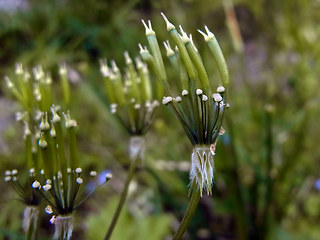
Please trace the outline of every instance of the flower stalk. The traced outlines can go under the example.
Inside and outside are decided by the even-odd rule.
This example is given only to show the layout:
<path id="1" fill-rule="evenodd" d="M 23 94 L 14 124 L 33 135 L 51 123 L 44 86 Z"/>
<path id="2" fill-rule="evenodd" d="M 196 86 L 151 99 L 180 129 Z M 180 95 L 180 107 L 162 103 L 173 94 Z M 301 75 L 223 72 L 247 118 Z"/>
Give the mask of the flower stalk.
<path id="1" fill-rule="evenodd" d="M 100 69 L 105 81 L 105 87 L 110 107 L 111 113 L 116 116 L 130 135 L 129 148 L 130 167 L 120 198 L 119 202 L 106 235 L 104 239 L 110 239 L 117 222 L 126 200 L 130 184 L 135 174 L 135 170 L 138 164 L 144 159 L 145 145 L 145 139 L 144 137 L 152 122 L 155 108 L 160 104 L 155 100 L 157 95 L 161 94 L 161 90 L 157 89 L 157 93 L 152 86 L 148 68 L 145 62 L 149 61 L 153 69 L 164 69 L 164 65 L 162 59 L 159 47 L 153 34 L 153 30 L 151 29 L 147 32 L 154 56 L 153 58 L 148 52 L 141 58 L 136 58 L 134 63 L 127 52 L 124 53 L 126 67 L 123 74 L 119 69 L 113 60 L 110 67 L 105 59 L 100 61 Z M 166 76 L 161 71 L 157 71 L 158 76 L 165 82 Z"/>
<path id="2" fill-rule="evenodd" d="M 143 160 L 144 153 L 145 149 L 145 141 L 143 137 L 141 136 L 135 136 L 130 138 L 129 150 L 130 160 L 130 165 L 128 174 L 121 194 L 120 199 L 110 225 L 108 229 L 108 231 L 105 237 L 105 240 L 106 240 L 110 239 L 115 227 L 126 200 L 127 198 L 129 187 L 131 182 L 134 177 L 136 168 L 138 166 L 139 162 Z"/>
<path id="3" fill-rule="evenodd" d="M 173 240 L 178 240 L 182 238 L 193 216 L 195 212 L 199 202 L 200 198 L 201 191 L 195 187 L 196 183 L 196 180 L 193 180 L 192 184 L 190 188 L 190 191 L 192 191 L 188 207 L 182 220 L 177 231 L 176 232 L 173 237 Z"/>

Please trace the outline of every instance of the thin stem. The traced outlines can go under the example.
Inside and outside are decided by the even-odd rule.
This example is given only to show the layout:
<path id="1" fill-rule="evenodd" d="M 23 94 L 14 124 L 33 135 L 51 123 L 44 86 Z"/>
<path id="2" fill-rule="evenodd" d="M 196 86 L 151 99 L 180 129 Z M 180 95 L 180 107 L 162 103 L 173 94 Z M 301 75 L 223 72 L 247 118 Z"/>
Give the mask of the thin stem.
<path id="1" fill-rule="evenodd" d="M 190 201 L 186 212 L 178 229 L 173 238 L 173 240 L 180 240 L 183 236 L 194 214 L 200 199 L 200 191 L 195 187 L 196 188 L 192 189 L 192 193 Z M 193 186 L 196 180 L 194 180 L 194 182 L 192 184 Z"/>
<path id="2" fill-rule="evenodd" d="M 139 162 L 137 158 L 136 159 L 132 159 L 130 166 L 129 172 L 126 180 L 125 185 L 118 204 L 116 211 L 114 214 L 112 221 L 110 225 L 107 233 L 105 237 L 105 240 L 106 240 L 110 239 L 114 229 L 119 217 L 123 207 L 126 200 L 129 188 L 129 186 L 134 176 L 136 167 L 138 163 Z"/>
<path id="3" fill-rule="evenodd" d="M 265 205 L 262 213 L 260 231 L 261 237 L 260 239 L 266 239 L 267 237 L 268 230 L 269 226 L 270 214 L 270 210 L 272 202 L 273 190 L 273 185 L 274 183 L 272 178 L 271 173 L 273 166 L 273 146 L 272 125 L 272 117 L 270 113 L 266 113 L 266 132 L 267 136 L 266 143 L 267 154 L 266 161 L 266 181 L 265 183 L 266 187 L 265 200 Z"/>

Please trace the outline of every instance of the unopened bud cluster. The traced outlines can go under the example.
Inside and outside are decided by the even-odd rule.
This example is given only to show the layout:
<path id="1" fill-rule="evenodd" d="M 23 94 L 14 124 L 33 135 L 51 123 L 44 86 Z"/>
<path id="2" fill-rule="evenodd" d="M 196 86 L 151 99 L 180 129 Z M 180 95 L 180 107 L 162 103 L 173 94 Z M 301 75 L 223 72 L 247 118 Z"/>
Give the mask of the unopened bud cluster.
<path id="1" fill-rule="evenodd" d="M 159 104 L 157 100 L 154 100 L 154 94 L 147 65 L 138 58 L 135 59 L 135 64 L 126 51 L 124 55 L 125 57 L 126 67 L 122 73 L 114 60 L 112 61 L 109 67 L 106 60 L 100 60 L 100 69 L 104 79 L 106 92 L 110 106 L 111 113 L 118 116 L 125 127 L 131 135 L 143 135 L 149 127 L 152 121 L 154 110 Z"/>

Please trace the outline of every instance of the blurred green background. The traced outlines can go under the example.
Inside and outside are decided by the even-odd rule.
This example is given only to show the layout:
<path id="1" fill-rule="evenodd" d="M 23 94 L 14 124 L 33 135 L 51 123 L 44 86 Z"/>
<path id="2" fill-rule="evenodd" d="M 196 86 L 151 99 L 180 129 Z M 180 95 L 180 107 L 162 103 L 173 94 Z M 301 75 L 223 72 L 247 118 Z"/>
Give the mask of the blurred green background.
<path id="1" fill-rule="evenodd" d="M 138 55 L 138 43 L 146 44 L 145 32 L 140 19 L 151 19 L 160 42 L 169 38 L 160 15 L 162 10 L 175 25 L 183 25 L 184 29 L 194 35 L 194 40 L 205 61 L 211 79 L 216 82 L 219 76 L 213 59 L 208 52 L 202 37 L 195 32 L 206 24 L 215 34 L 225 55 L 231 76 L 230 107 L 223 124 L 227 132 L 219 139 L 215 160 L 215 181 L 213 197 L 203 196 L 185 239 L 274 239 L 320 239 L 320 233 L 320 132 L 319 122 L 320 30 L 320 0 L 258 0 L 254 1 L 172 0 L 81 0 L 54 0 L 50 1 L 30 0 L 0 0 L 0 76 L 12 75 L 15 62 L 21 62 L 30 68 L 39 64 L 52 71 L 53 79 L 57 76 L 58 64 L 65 62 L 69 67 L 72 86 L 72 98 L 71 111 L 79 126 L 79 147 L 83 169 L 112 170 L 114 176 L 111 182 L 98 191 L 77 213 L 73 239 L 102 239 L 115 208 L 129 165 L 127 154 L 128 135 L 109 112 L 102 86 L 102 80 L 98 62 L 99 58 L 115 59 L 121 68 L 124 64 L 123 52 L 127 49 L 132 56 Z M 139 170 L 131 189 L 127 204 L 114 233 L 113 239 L 169 239 L 182 217 L 187 205 L 188 166 L 192 147 L 178 123 L 165 107 L 160 107 L 151 130 L 147 134 L 146 162 Z M 22 126 L 14 121 L 14 113 L 22 109 L 7 93 L 4 82 L 0 83 L 0 161 L 1 177 L 5 170 L 15 168 L 23 170 Z M 24 207 L 10 187 L 0 180 L 0 239 L 22 239 L 21 218 Z M 48 240 L 54 229 L 48 221 L 50 217 L 42 214 L 40 237 Z"/>

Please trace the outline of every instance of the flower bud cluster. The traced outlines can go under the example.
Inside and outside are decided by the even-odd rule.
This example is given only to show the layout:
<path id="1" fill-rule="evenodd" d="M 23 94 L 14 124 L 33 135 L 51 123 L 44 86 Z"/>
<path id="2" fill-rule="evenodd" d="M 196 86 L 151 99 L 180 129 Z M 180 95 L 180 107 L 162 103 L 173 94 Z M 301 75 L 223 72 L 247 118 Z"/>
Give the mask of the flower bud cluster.
<path id="1" fill-rule="evenodd" d="M 157 100 L 154 100 L 154 95 L 148 69 L 146 64 L 142 62 L 140 58 L 135 58 L 135 64 L 126 51 L 124 54 L 126 65 L 124 72 L 121 72 L 115 61 L 111 61 L 110 67 L 105 60 L 100 60 L 100 70 L 104 78 L 105 88 L 110 106 L 110 112 L 121 119 L 121 122 L 131 135 L 143 135 L 149 127 L 152 121 L 154 110 L 159 104 Z M 152 35 L 152 31 L 147 32 Z"/>

